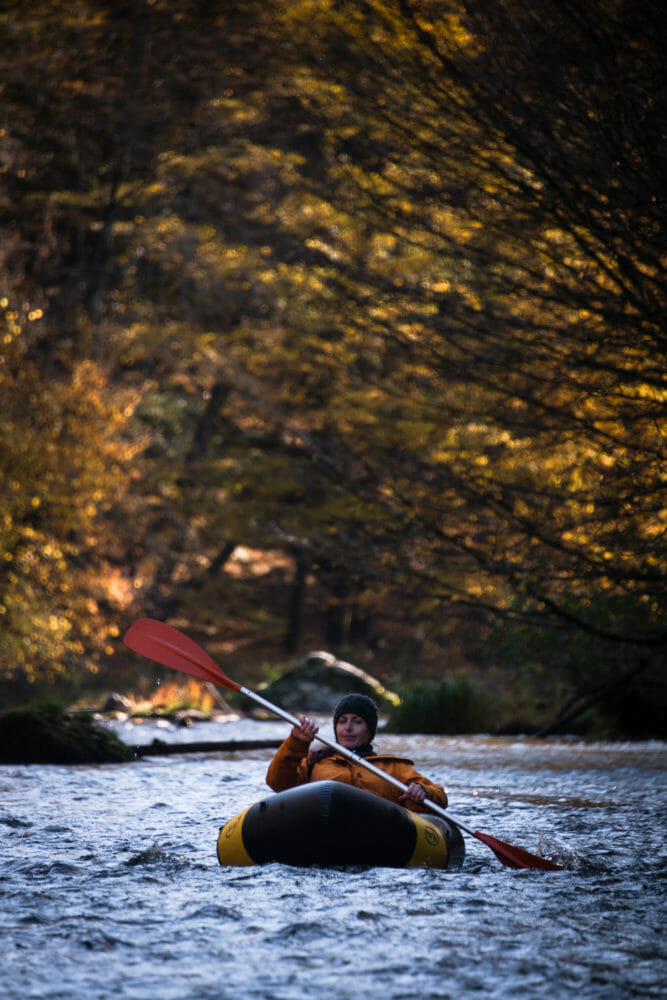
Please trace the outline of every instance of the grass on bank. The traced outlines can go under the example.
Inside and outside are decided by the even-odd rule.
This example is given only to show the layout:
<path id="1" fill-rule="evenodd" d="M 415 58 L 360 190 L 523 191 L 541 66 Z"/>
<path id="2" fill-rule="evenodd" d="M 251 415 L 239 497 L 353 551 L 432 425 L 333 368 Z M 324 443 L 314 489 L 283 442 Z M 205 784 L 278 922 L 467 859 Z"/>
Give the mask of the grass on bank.
<path id="1" fill-rule="evenodd" d="M 402 701 L 390 712 L 385 732 L 454 735 L 487 733 L 494 735 L 569 735 L 592 740 L 645 739 L 667 739 L 667 695 L 664 686 L 638 685 L 630 686 L 608 697 L 582 700 L 580 709 L 564 720 L 562 724 L 554 725 L 556 709 L 562 703 L 563 693 L 560 689 L 546 696 L 519 684 L 510 688 L 485 685 L 472 675 L 463 674 L 438 681 L 424 681 L 405 686 L 398 692 Z"/>
<path id="2" fill-rule="evenodd" d="M 398 692 L 401 700 L 390 712 L 385 731 L 394 733 L 461 734 L 488 732 L 493 724 L 493 709 L 490 701 L 468 676 L 460 675 L 437 682 L 420 682 L 404 687 Z"/>

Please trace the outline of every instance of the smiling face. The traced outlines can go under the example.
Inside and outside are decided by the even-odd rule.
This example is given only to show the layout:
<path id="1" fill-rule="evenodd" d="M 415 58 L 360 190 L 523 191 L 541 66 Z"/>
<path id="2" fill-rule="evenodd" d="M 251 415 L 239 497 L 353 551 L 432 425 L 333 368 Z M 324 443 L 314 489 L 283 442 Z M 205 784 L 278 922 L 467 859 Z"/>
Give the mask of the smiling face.
<path id="1" fill-rule="evenodd" d="M 347 713 L 340 716 L 336 725 L 336 738 L 338 743 L 347 749 L 354 749 L 370 742 L 371 738 L 371 732 L 369 727 L 365 720 L 359 716 L 352 713 Z"/>

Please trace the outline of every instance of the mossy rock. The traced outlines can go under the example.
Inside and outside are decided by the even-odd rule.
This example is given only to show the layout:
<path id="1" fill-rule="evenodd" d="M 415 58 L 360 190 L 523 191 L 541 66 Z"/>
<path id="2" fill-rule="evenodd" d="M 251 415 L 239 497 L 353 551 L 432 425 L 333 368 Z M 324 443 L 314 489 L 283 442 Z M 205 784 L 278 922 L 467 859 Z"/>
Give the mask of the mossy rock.
<path id="1" fill-rule="evenodd" d="M 11 764 L 80 764 L 121 762 L 134 758 L 133 750 L 111 733 L 98 725 L 88 713 L 69 714 L 52 705 L 29 709 L 13 710 L 0 716 L 0 763 Z"/>
<path id="2" fill-rule="evenodd" d="M 292 712 L 330 713 L 343 694 L 360 693 L 371 697 L 382 711 L 398 703 L 397 695 L 383 686 L 376 678 L 352 664 L 337 659 L 333 654 L 323 651 L 314 651 L 309 653 L 293 667 L 286 671 L 276 680 L 261 689 L 262 696 Z"/>

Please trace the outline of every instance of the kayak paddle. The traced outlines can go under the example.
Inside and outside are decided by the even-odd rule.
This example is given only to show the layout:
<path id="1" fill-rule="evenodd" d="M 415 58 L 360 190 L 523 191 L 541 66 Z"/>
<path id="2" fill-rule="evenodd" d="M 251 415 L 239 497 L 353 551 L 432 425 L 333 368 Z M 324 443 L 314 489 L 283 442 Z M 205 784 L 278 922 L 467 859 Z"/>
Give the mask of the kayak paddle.
<path id="1" fill-rule="evenodd" d="M 125 634 L 123 641 L 132 650 L 152 660 L 205 681 L 236 691 L 251 699 L 269 711 L 297 727 L 301 724 L 297 718 L 229 678 L 212 658 L 198 645 L 177 629 L 157 620 L 144 618 L 133 623 Z M 425 799 L 422 805 L 458 827 L 490 848 L 503 865 L 516 869 L 541 869 L 551 871 L 563 870 L 561 866 L 518 847 L 506 843 L 490 835 L 469 828 L 429 799 Z M 403 791 L 408 788 L 405 784 L 361 757 L 318 732 L 316 739 Z"/>

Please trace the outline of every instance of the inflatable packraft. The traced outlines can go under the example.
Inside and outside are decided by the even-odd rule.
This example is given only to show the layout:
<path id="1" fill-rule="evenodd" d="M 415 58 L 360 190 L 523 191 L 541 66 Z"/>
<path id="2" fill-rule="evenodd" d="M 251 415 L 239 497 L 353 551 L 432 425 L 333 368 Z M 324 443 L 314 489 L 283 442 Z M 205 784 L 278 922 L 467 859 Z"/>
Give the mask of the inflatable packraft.
<path id="1" fill-rule="evenodd" d="M 302 785 L 284 792 L 270 795 L 249 807 L 225 823 L 220 830 L 217 843 L 218 861 L 225 866 L 259 865 L 275 862 L 296 866 L 340 866 L 433 867 L 438 868 L 461 867 L 465 851 L 462 835 L 456 825 L 436 815 L 414 812 L 359 788 L 335 781 L 322 781 Z"/>

